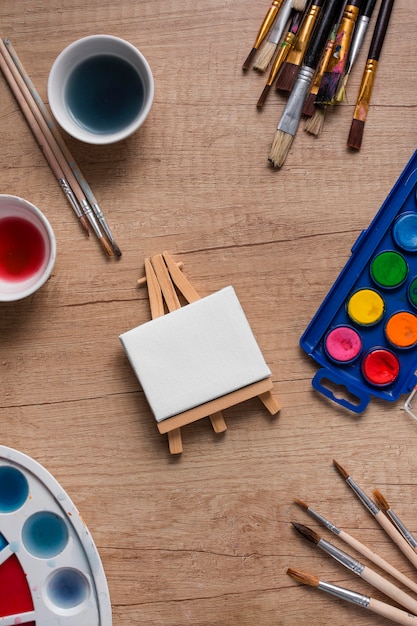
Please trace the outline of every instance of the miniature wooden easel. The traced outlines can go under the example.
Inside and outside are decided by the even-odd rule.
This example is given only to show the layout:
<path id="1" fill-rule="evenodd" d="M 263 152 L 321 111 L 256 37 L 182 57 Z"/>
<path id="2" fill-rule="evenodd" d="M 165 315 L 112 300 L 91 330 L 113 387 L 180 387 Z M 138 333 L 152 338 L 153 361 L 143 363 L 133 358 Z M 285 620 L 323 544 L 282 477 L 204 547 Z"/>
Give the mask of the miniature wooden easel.
<path id="1" fill-rule="evenodd" d="M 273 386 L 271 376 L 258 382 L 249 385 L 157 423 L 159 433 L 168 435 L 169 449 L 172 454 L 182 453 L 181 427 L 208 416 L 216 433 L 224 432 L 227 428 L 222 412 L 225 409 L 257 396 L 272 415 L 280 411 L 280 406 L 270 391 Z M 177 264 L 165 251 L 164 253 L 145 259 L 145 278 L 138 281 L 139 284 L 147 284 L 152 319 L 162 316 L 167 312 L 171 312 L 181 307 L 177 292 L 181 293 L 187 304 L 200 299 L 199 295 L 181 271 L 182 264 Z"/>

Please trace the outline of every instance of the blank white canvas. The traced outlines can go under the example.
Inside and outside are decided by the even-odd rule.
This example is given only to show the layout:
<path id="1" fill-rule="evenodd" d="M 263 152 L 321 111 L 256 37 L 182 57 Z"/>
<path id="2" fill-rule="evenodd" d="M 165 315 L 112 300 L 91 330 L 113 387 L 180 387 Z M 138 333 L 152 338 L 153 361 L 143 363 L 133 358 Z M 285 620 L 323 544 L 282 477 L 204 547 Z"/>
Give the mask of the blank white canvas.
<path id="1" fill-rule="evenodd" d="M 270 376 L 271 372 L 264 359 L 233 287 L 230 286 L 158 318 L 154 319 L 120 335 L 120 340 L 132 367 L 140 383 L 157 422 L 171 417 Z"/>

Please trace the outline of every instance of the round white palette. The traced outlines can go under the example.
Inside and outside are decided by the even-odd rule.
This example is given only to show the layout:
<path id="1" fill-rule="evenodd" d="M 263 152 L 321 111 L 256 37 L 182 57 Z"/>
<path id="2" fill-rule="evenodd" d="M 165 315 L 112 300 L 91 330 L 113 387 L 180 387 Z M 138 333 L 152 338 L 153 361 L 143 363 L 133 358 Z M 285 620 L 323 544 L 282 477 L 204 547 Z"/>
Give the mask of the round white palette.
<path id="1" fill-rule="evenodd" d="M 111 606 L 106 578 L 98 552 L 91 536 L 78 511 L 66 493 L 50 473 L 37 462 L 20 452 L 0 445 L 0 621 L 3 626 L 19 624 L 23 626 L 56 626 L 73 624 L 77 626 L 112 626 Z"/>

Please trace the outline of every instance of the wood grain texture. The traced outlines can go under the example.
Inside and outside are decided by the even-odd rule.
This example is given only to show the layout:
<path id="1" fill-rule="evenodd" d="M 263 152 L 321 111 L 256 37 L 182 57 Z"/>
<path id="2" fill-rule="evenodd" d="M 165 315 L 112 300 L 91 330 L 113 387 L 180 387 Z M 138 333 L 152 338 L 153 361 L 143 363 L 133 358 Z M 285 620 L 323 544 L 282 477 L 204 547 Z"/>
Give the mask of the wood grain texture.
<path id="1" fill-rule="evenodd" d="M 33 138 L 4 79 L 0 75 L 1 192 L 23 196 L 40 207 L 49 218 L 57 236 L 58 255 L 53 274 L 41 291 L 20 303 L 0 304 L 0 419 L 3 444 L 31 455 L 53 473 L 79 508 L 97 544 L 108 577 L 115 626 L 211 626 L 388 625 L 388 621 L 297 584 L 285 574 L 288 566 L 304 569 L 339 584 L 369 593 L 371 588 L 304 543 L 291 529 L 291 519 L 313 525 L 293 499 L 301 498 L 413 578 L 417 574 L 352 495 L 332 466 L 335 457 L 369 493 L 378 486 L 410 529 L 417 532 L 417 426 L 401 409 L 404 399 L 393 405 L 374 400 L 362 416 L 352 416 L 319 398 L 310 385 L 316 366 L 299 350 L 299 338 L 349 256 L 354 241 L 369 224 L 416 147 L 417 109 L 417 75 L 411 65 L 417 54 L 415 0 L 396 0 L 381 58 L 360 153 L 352 154 L 345 147 L 371 31 L 349 80 L 347 101 L 328 113 L 322 134 L 316 139 L 299 130 L 283 169 L 272 171 L 266 159 L 285 100 L 273 90 L 260 113 L 255 107 L 267 76 L 240 70 L 269 4 L 256 0 L 151 0 L 91 1 L 11 0 L 0 3 L 1 36 L 9 37 L 45 103 L 49 67 L 62 48 L 78 37 L 103 32 L 123 37 L 139 47 L 148 59 L 155 76 L 155 102 L 145 125 L 132 137 L 118 145 L 101 148 L 67 141 L 97 198 L 124 256 L 107 260 L 94 236 L 86 239 Z M 281 411 L 273 418 L 256 398 L 224 412 L 228 432 L 216 435 L 208 419 L 182 428 L 184 455 L 173 460 L 120 345 L 119 334 L 151 318 L 147 290 L 136 285 L 144 273 L 144 259 L 166 251 L 184 264 L 183 271 L 201 297 L 230 284 L 234 287 L 271 371 Z"/>

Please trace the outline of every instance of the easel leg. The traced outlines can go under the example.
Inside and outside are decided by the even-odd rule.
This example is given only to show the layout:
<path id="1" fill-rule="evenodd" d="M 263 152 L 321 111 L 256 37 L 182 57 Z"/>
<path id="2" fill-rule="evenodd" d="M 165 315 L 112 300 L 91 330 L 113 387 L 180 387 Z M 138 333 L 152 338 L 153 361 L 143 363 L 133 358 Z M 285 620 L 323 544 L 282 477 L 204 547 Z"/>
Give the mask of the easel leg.
<path id="1" fill-rule="evenodd" d="M 258 396 L 261 401 L 270 413 L 273 415 L 279 412 L 280 408 L 281 408 L 279 404 L 270 391 L 268 391 L 263 393 Z"/>
<path id="2" fill-rule="evenodd" d="M 179 454 L 183 452 L 183 448 L 182 443 L 180 428 L 176 428 L 168 432 L 168 436 L 169 448 L 171 454 Z"/>
<path id="3" fill-rule="evenodd" d="M 227 426 L 224 420 L 223 415 L 221 411 L 219 411 L 209 416 L 215 433 L 219 433 L 223 432 L 227 430 Z"/>

